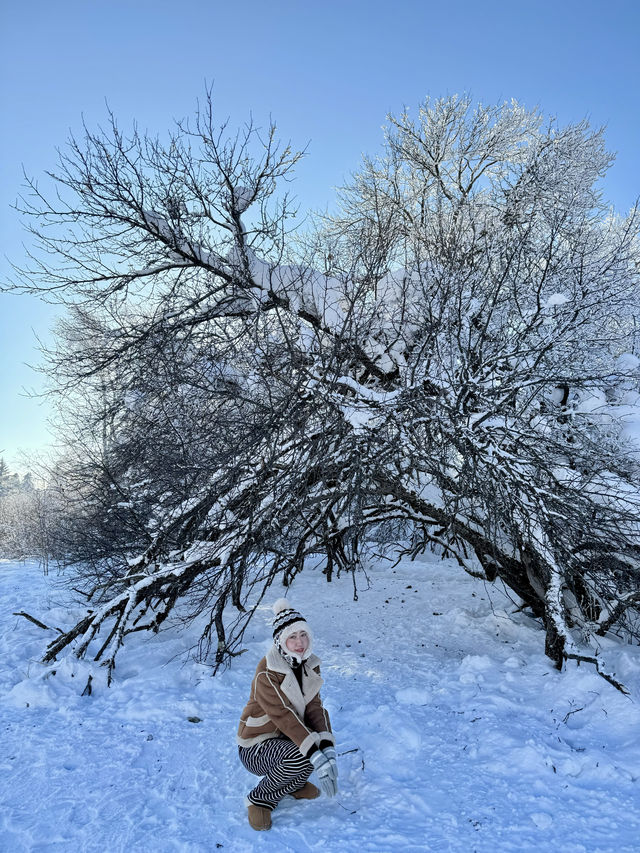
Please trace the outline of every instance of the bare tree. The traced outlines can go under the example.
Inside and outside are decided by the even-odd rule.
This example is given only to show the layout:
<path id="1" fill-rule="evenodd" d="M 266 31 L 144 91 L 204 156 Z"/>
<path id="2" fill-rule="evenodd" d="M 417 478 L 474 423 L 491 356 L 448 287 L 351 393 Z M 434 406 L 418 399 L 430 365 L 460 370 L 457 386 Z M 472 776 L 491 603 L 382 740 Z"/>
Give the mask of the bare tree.
<path id="1" fill-rule="evenodd" d="M 294 243 L 287 237 L 288 203 L 274 196 L 301 156 L 250 125 L 237 136 L 216 128 L 210 96 L 192 128 L 183 122 L 166 142 L 121 132 L 112 116 L 109 130 L 72 140 L 53 179 L 59 188 L 54 200 L 32 183 L 24 207 L 40 245 L 19 286 L 68 303 L 69 311 L 49 360 L 71 433 L 67 472 L 81 500 L 71 527 L 69 554 L 80 564 L 92 610 L 48 647 L 48 661 L 70 646 L 107 664 L 110 678 L 117 651 L 130 630 L 156 630 L 169 615 L 209 613 L 201 643 L 205 654 L 213 641 L 217 665 L 237 650 L 248 618 L 276 576 L 290 581 L 310 554 L 324 554 L 327 572 L 353 569 L 371 531 L 396 522 L 412 527 L 412 551 L 436 545 L 475 575 L 503 579 L 545 623 L 548 653 L 559 667 L 569 656 L 598 662 L 589 644 L 596 634 L 622 624 L 638 603 L 638 460 L 628 448 L 618 410 L 638 386 L 638 362 L 632 352 L 638 289 L 638 213 L 619 219 L 602 204 L 596 184 L 611 162 L 600 133 L 583 124 L 561 129 L 514 103 L 485 108 L 457 98 L 425 103 L 416 117 L 390 118 L 383 156 L 369 160 L 342 193 L 340 213 Z"/>

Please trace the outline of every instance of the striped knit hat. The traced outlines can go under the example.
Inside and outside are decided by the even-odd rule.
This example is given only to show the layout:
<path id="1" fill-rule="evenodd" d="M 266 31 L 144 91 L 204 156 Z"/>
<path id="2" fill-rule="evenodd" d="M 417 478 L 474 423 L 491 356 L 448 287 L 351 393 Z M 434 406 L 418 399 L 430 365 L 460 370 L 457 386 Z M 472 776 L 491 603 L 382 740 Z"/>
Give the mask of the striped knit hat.
<path id="1" fill-rule="evenodd" d="M 286 599 L 283 598 L 276 601 L 273 606 L 274 615 L 273 626 L 273 635 L 274 641 L 280 648 L 283 653 L 287 654 L 286 641 L 291 635 L 299 631 L 306 631 L 309 638 L 309 646 L 305 652 L 303 658 L 306 659 L 311 652 L 312 640 L 312 634 L 308 624 L 302 615 L 296 610 L 291 605 Z"/>

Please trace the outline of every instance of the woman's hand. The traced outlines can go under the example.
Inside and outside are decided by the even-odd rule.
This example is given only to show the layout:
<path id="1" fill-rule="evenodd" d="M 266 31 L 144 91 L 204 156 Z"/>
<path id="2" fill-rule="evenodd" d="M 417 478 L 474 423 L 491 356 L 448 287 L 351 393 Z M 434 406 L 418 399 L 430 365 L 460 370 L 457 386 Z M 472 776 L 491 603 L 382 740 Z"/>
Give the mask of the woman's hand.
<path id="1" fill-rule="evenodd" d="M 332 746 L 323 750 L 318 749 L 309 756 L 309 760 L 313 766 L 317 774 L 320 785 L 323 791 L 327 796 L 332 797 L 338 792 L 337 779 L 337 765 L 335 749 Z"/>
<path id="2" fill-rule="evenodd" d="M 338 768 L 337 761 L 336 749 L 332 746 L 330 747 L 325 747 L 322 751 L 329 761 L 333 768 L 334 776 L 336 783 L 336 791 L 337 789 Z"/>

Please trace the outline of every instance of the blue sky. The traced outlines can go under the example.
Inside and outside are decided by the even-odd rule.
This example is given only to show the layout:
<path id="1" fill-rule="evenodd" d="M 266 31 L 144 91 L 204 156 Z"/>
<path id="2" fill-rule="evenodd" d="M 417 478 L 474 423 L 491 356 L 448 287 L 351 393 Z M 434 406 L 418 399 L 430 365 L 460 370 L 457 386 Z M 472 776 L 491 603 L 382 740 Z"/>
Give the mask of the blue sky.
<path id="1" fill-rule="evenodd" d="M 22 185 L 22 165 L 34 178 L 55 167 L 56 147 L 63 147 L 70 129 L 78 131 L 82 115 L 90 126 L 105 119 L 105 99 L 125 127 L 134 119 L 152 133 L 166 129 L 173 119 L 191 114 L 206 82 L 212 83 L 219 116 L 240 125 L 251 112 L 259 125 L 274 117 L 282 137 L 310 150 L 292 187 L 303 209 L 331 206 L 335 187 L 357 167 L 362 153 L 377 151 L 386 113 L 417 106 L 424 97 L 466 92 L 486 103 L 512 98 L 556 116 L 562 124 L 587 117 L 594 126 L 607 125 L 607 146 L 618 155 L 603 189 L 617 209 L 627 211 L 639 193 L 640 107 L 639 83 L 640 5 L 634 0 L 538 0 L 524 3 L 517 0 L 452 0 L 447 4 L 428 0 L 295 2 L 291 0 L 244 0 L 239 4 L 209 0 L 32 0 L 5 4 L 0 19 L 0 90 L 3 132 L 0 136 L 0 281 L 10 277 L 9 259 L 18 264 L 24 259 L 23 231 L 11 207 Z M 46 446 L 48 405 L 23 397 L 22 388 L 42 389 L 42 378 L 24 363 L 39 363 L 35 335 L 47 341 L 55 310 L 35 299 L 0 293 L 0 453 L 17 468 L 19 448 L 29 452 Z"/>

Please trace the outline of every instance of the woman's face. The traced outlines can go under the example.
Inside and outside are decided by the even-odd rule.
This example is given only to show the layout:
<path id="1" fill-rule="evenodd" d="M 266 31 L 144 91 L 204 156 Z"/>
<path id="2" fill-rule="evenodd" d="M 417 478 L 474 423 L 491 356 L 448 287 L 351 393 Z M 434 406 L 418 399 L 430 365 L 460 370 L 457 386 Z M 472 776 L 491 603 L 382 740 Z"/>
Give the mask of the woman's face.
<path id="1" fill-rule="evenodd" d="M 302 630 L 294 633 L 289 636 L 286 641 L 286 646 L 289 651 L 300 657 L 309 647 L 309 637 L 306 631 Z"/>

